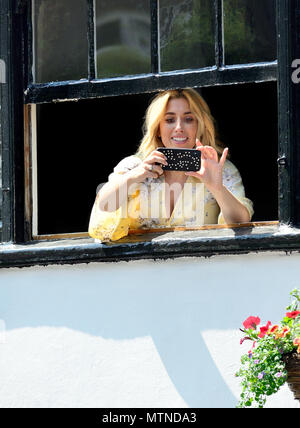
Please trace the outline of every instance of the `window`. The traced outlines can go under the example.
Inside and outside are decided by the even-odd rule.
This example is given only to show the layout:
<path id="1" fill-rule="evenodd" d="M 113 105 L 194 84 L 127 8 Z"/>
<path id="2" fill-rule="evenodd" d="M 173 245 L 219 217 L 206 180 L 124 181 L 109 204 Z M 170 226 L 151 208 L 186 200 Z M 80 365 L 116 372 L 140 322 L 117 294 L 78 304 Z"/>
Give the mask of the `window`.
<path id="1" fill-rule="evenodd" d="M 294 91 L 289 76 L 292 52 L 295 56 L 299 48 L 291 35 L 296 27 L 298 2 L 263 0 L 258 4 L 252 0 L 143 0 L 139 2 L 128 0 L 18 0 L 13 5 L 7 0 L 1 0 L 2 24 L 1 57 L 8 62 L 9 85 L 2 90 L 1 99 L 9 99 L 9 107 L 3 112 L 2 125 L 10 107 L 13 112 L 6 129 L 14 132 L 3 139 L 3 165 L 8 166 L 2 180 L 9 178 L 10 191 L 3 201 L 3 225 L 4 241 L 24 242 L 46 235 L 51 236 L 86 233 L 89 215 L 97 186 L 120 159 L 134 151 L 139 140 L 143 116 L 150 97 L 157 90 L 189 86 L 197 88 L 208 102 L 217 121 L 224 141 L 232 148 L 232 159 L 239 166 L 247 192 L 254 201 L 256 212 L 255 222 L 280 220 L 297 226 L 299 217 L 296 174 L 298 150 L 295 142 L 298 131 L 285 111 L 296 113 Z M 118 158 L 112 149 L 109 132 L 116 132 L 115 114 L 119 119 L 118 128 L 127 130 L 118 147 Z M 13 24 L 19 31 L 10 36 L 9 26 Z M 23 77 L 15 70 L 24 62 Z M 260 157 L 255 156 L 256 151 L 253 141 L 260 146 Z M 100 159 L 101 174 L 97 171 Z M 232 115 L 236 123 L 232 127 Z M 118 112 L 125 112 L 122 118 Z"/>
<path id="2" fill-rule="evenodd" d="M 36 126 L 36 139 L 31 142 L 38 165 L 33 165 L 35 187 L 33 217 L 33 236 L 82 232 L 87 230 L 90 203 L 94 198 L 95 183 L 104 182 L 115 164 L 123 157 L 134 152 L 141 137 L 142 119 L 150 97 L 145 91 L 153 89 L 150 81 L 157 81 L 159 89 L 178 85 L 173 80 L 185 78 L 184 87 L 204 74 L 202 85 L 197 85 L 211 106 L 218 108 L 214 114 L 224 133 L 233 156 L 241 167 L 246 187 L 257 207 L 255 221 L 277 220 L 277 187 L 273 184 L 276 179 L 276 117 L 276 52 L 275 9 L 273 1 L 263 1 L 262 16 L 258 14 L 253 1 L 231 1 L 217 2 L 194 0 L 126 1 L 76 1 L 73 8 L 70 1 L 34 0 L 33 5 L 33 86 L 29 87 L 27 95 L 29 102 L 34 90 L 35 103 L 31 110 Z M 236 76 L 229 76 L 229 83 L 239 83 L 237 90 L 231 86 L 215 86 L 223 73 L 232 69 L 224 66 L 228 58 L 229 64 L 256 61 L 255 79 L 265 83 L 254 84 L 250 69 L 235 67 Z M 252 146 L 255 139 L 262 147 L 258 171 L 254 174 L 251 159 L 243 164 L 243 152 Z M 78 85 L 76 102 L 62 103 L 53 102 L 54 91 L 65 89 Z M 260 190 L 259 183 L 267 173 L 270 180 L 267 184 L 270 189 L 267 196 Z M 92 89 L 97 85 L 94 99 L 82 85 L 88 78 L 88 69 L 90 73 L 88 87 Z M 114 97 L 101 97 L 101 92 L 109 82 L 112 86 L 111 93 Z M 124 83 L 132 85 L 121 98 L 119 85 Z M 261 111 L 254 119 L 253 112 L 259 98 Z M 91 29 L 89 43 L 83 43 L 87 27 Z M 44 103 L 39 103 L 46 90 L 49 95 Z M 268 135 L 257 130 L 268 126 Z M 269 30 L 265 36 L 261 35 L 265 24 Z M 56 100 L 65 99 L 65 95 L 58 95 Z M 270 138 L 269 147 L 262 142 Z M 115 134 L 116 123 L 121 134 Z M 163 78 L 168 78 L 167 85 L 163 82 Z M 216 21 L 219 25 L 215 34 Z"/>

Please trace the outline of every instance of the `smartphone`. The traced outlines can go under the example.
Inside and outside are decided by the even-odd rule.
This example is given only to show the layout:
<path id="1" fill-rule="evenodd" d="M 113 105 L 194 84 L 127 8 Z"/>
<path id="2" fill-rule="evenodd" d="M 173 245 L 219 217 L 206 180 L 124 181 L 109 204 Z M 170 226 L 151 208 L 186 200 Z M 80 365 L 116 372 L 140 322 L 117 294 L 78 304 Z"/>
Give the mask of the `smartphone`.
<path id="1" fill-rule="evenodd" d="M 201 164 L 201 153 L 199 150 L 193 149 L 169 148 L 163 148 L 159 147 L 157 150 L 165 155 L 168 165 L 161 165 L 163 170 L 182 171 L 199 171 Z"/>

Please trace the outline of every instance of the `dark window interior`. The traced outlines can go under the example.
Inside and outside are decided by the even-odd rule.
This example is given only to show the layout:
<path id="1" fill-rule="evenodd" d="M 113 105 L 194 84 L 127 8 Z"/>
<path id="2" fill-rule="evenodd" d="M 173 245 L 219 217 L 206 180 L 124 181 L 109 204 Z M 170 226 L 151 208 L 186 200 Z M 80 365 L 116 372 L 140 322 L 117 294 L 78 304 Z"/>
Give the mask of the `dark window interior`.
<path id="1" fill-rule="evenodd" d="M 277 164 L 278 152 L 277 85 L 276 81 L 267 83 L 235 85 L 219 87 L 206 88 L 202 90 L 202 95 L 209 105 L 213 115 L 217 121 L 218 128 L 221 139 L 230 150 L 230 159 L 237 167 L 241 174 L 247 196 L 254 202 L 254 212 L 253 221 L 267 221 L 278 220 L 278 168 Z"/>
<path id="2" fill-rule="evenodd" d="M 107 177 L 117 163 L 123 158 L 134 153 L 142 137 L 142 127 L 145 110 L 153 94 L 135 95 L 60 103 L 42 104 L 37 106 L 38 126 L 38 234 L 87 232 L 90 213 L 98 184 L 107 181 Z M 221 140 L 230 148 L 231 160 L 241 172 L 247 196 L 254 201 L 255 215 L 253 221 L 278 220 L 277 194 L 278 190 L 277 167 L 277 82 L 268 83 L 219 86 L 201 89 L 201 93 L 208 103 L 217 122 Z"/>

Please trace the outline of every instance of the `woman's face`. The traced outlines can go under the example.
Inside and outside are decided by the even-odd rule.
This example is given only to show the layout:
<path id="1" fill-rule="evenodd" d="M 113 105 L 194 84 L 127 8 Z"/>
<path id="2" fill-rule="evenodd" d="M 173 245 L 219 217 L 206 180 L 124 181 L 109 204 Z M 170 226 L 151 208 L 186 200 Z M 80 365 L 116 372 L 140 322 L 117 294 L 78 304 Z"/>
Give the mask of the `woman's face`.
<path id="1" fill-rule="evenodd" d="M 194 148 L 196 140 L 196 136 L 198 127 L 198 122 L 195 116 L 191 111 L 188 101 L 184 98 L 174 98 L 169 101 L 167 105 L 166 112 L 163 119 L 161 121 L 159 127 L 159 135 L 161 138 L 163 145 L 168 148 Z"/>

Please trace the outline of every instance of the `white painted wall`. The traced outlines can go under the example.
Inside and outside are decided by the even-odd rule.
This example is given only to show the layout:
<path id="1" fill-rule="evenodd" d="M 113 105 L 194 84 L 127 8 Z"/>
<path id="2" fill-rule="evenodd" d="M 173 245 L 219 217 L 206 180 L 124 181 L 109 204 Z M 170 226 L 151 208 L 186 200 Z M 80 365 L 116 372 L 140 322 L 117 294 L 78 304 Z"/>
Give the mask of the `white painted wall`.
<path id="1" fill-rule="evenodd" d="M 248 351 L 249 343 L 239 344 L 241 335 L 238 329 L 248 315 L 259 315 L 264 322 L 270 319 L 273 323 L 280 321 L 289 302 L 289 292 L 300 284 L 300 254 L 265 253 L 236 256 L 218 256 L 210 258 L 189 258 L 161 261 L 144 261 L 3 269 L 0 272 L 0 407 L 235 407 L 240 393 L 239 380 L 234 375 L 238 368 L 241 354 Z M 300 407 L 287 387 L 268 400 L 268 407 Z"/>

